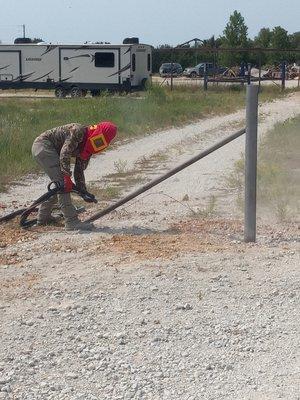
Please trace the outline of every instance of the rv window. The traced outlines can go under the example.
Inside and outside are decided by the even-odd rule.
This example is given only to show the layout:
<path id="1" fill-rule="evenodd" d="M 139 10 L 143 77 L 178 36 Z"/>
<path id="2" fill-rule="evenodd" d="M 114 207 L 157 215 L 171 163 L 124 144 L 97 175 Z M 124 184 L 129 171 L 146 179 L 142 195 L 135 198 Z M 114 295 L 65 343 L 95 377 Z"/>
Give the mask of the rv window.
<path id="1" fill-rule="evenodd" d="M 95 53 L 95 67 L 99 67 L 110 68 L 114 67 L 115 63 L 115 57 L 114 53 L 110 52 L 99 52 Z"/>
<path id="2" fill-rule="evenodd" d="M 151 71 L 151 58 L 150 54 L 148 54 L 147 63 L 148 71 Z"/>
<path id="3" fill-rule="evenodd" d="M 132 71 L 134 72 L 136 69 L 136 56 L 134 53 L 132 56 Z"/>

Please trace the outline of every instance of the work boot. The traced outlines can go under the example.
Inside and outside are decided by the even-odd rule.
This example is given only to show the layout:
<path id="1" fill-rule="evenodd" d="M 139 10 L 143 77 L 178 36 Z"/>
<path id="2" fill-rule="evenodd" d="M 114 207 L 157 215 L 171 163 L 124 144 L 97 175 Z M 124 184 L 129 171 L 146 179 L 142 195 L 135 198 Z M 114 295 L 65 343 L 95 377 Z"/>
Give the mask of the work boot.
<path id="1" fill-rule="evenodd" d="M 91 231 L 95 229 L 95 228 L 94 224 L 87 222 L 83 222 L 77 219 L 75 219 L 71 221 L 66 221 L 65 226 L 65 230 L 68 231 L 75 231 L 79 230 L 84 231 Z"/>
<path id="2" fill-rule="evenodd" d="M 76 210 L 71 201 L 71 198 L 70 193 L 66 193 L 62 194 L 58 194 L 58 202 L 65 219 L 65 229 L 68 231 L 75 231 L 79 230 L 86 231 L 91 231 L 95 228 L 93 224 L 81 222 L 78 218 L 78 214 Z"/>
<path id="3" fill-rule="evenodd" d="M 45 219 L 38 219 L 37 221 L 37 225 L 40 226 L 54 225 L 62 218 L 57 217 L 57 218 L 53 216 L 50 215 L 50 216 Z"/>
<path id="4" fill-rule="evenodd" d="M 58 195 L 58 204 L 63 215 L 66 223 L 69 221 L 73 221 L 78 220 L 77 213 L 76 209 L 72 203 L 70 193 L 63 193 Z"/>
<path id="5" fill-rule="evenodd" d="M 57 196 L 54 196 L 49 199 L 41 204 L 39 207 L 37 219 L 38 220 L 37 224 L 42 226 L 50 224 L 55 222 L 54 216 L 53 218 L 51 214 L 53 208 L 57 202 Z"/>

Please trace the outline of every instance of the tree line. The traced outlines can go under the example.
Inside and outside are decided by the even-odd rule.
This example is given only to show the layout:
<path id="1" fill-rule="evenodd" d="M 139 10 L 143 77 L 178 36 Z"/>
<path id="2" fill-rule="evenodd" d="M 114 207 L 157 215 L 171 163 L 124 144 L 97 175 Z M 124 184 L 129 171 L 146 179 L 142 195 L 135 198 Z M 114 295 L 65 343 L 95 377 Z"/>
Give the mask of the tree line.
<path id="1" fill-rule="evenodd" d="M 257 67 L 260 59 L 261 64 L 265 68 L 276 65 L 284 61 L 291 63 L 300 61 L 300 53 L 293 52 L 294 49 L 300 50 L 300 32 L 296 32 L 292 34 L 280 26 L 277 26 L 272 29 L 263 27 L 254 39 L 248 38 L 248 28 L 243 17 L 239 12 L 235 10 L 226 25 L 222 36 L 215 38 L 213 35 L 210 39 L 197 40 L 192 44 L 189 43 L 179 47 L 184 47 L 185 50 L 176 51 L 168 44 L 161 45 L 153 50 L 153 72 L 158 72 L 160 65 L 165 62 L 176 62 L 181 64 L 183 68 L 189 67 L 205 61 L 228 67 L 239 65 L 243 62 L 250 63 Z M 250 49 L 258 47 L 268 49 L 291 50 L 288 52 L 276 52 L 268 51 L 257 53 Z M 229 48 L 233 48 L 237 49 L 241 48 L 250 50 L 246 52 L 231 52 L 221 51 Z M 210 48 L 215 50 L 207 53 L 196 51 L 202 48 Z"/>

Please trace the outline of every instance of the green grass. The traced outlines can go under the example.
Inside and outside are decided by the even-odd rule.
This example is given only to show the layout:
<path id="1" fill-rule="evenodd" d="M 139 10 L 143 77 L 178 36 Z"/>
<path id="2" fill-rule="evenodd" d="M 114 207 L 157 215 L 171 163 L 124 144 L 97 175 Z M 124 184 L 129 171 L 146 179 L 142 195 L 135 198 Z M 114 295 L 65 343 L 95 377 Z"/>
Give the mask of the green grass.
<path id="1" fill-rule="evenodd" d="M 295 215 L 300 215 L 300 161 L 299 157 L 300 141 L 300 116 L 282 123 L 277 124 L 273 130 L 269 132 L 259 146 L 258 170 L 258 206 L 259 210 L 281 221 L 295 220 Z M 238 189 L 241 195 L 244 187 L 244 158 L 236 162 L 234 170 L 230 175 L 227 182 L 231 188 Z"/>
<path id="2" fill-rule="evenodd" d="M 53 127 L 72 122 L 77 122 L 85 124 L 92 124 L 102 120 L 113 120 L 119 128 L 119 139 L 138 136 L 150 133 L 158 129 L 186 124 L 201 118 L 214 115 L 229 113 L 244 107 L 245 103 L 245 91 L 240 89 L 218 88 L 211 88 L 207 93 L 198 88 L 189 88 L 185 87 L 175 88 L 172 93 L 170 89 L 153 86 L 147 93 L 143 94 L 144 100 L 128 96 L 103 96 L 99 98 L 73 99 L 60 100 L 54 99 L 0 99 L 0 157 L 1 161 L 0 174 L 0 190 L 5 188 L 8 183 L 24 174 L 38 171 L 38 168 L 31 156 L 31 148 L 33 140 L 42 132 Z M 276 88 L 269 87 L 264 89 L 261 95 L 261 101 L 270 100 L 283 95 Z"/>

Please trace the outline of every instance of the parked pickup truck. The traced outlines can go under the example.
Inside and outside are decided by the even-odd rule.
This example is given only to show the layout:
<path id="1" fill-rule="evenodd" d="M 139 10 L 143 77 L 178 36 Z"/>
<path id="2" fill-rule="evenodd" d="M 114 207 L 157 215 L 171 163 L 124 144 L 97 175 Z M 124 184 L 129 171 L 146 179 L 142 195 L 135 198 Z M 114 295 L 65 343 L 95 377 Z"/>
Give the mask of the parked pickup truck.
<path id="1" fill-rule="evenodd" d="M 205 62 L 207 63 L 201 63 L 197 65 L 194 67 L 187 68 L 183 71 L 183 75 L 191 78 L 202 77 L 204 76 L 205 64 L 206 66 L 207 75 L 221 74 L 226 71 L 226 67 L 220 67 L 216 66 L 215 67 L 213 63 Z"/>

